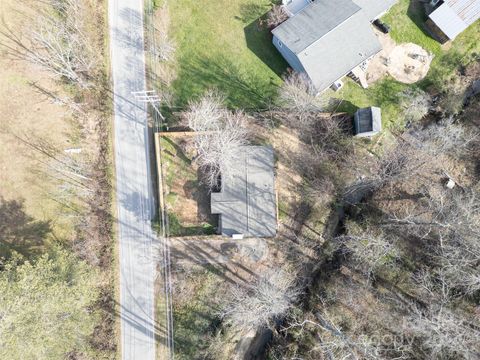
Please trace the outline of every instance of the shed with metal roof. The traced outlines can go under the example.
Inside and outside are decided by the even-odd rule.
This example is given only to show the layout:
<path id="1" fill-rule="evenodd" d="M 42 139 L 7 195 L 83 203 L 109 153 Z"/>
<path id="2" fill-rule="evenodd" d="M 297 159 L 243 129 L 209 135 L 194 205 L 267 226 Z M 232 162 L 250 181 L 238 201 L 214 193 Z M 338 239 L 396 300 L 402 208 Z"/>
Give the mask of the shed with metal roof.
<path id="1" fill-rule="evenodd" d="M 453 40 L 461 33 L 480 18 L 480 0 L 446 0 L 444 1 L 438 1 L 429 15 L 429 19 L 427 21 L 427 25 L 437 39 L 443 43 L 449 40 Z"/>

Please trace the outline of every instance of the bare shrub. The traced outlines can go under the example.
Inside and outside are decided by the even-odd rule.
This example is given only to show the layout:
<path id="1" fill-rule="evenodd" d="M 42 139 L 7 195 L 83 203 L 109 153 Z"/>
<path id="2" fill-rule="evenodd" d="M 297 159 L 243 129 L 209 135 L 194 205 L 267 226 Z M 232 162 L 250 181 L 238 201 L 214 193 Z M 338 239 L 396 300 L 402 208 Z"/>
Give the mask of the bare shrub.
<path id="1" fill-rule="evenodd" d="M 423 91 L 419 89 L 413 89 L 409 88 L 401 94 L 400 99 L 400 103 L 403 108 L 404 115 L 406 122 L 416 122 L 420 120 L 429 112 L 431 104 L 431 99 L 430 95 Z"/>
<path id="2" fill-rule="evenodd" d="M 300 290 L 297 286 L 295 280 L 295 274 L 287 270 L 279 269 L 272 269 L 260 275 L 256 283 L 245 288 L 235 287 L 232 291 L 230 301 L 221 314 L 226 323 L 242 331 L 247 331 L 268 326 L 275 326 L 275 322 L 284 317 L 291 308 L 293 304 L 300 294 Z"/>
<path id="3" fill-rule="evenodd" d="M 274 28 L 281 24 L 283 22 L 288 19 L 288 16 L 283 7 L 284 6 L 278 5 L 274 5 L 270 11 L 267 15 L 266 23 L 269 28 Z"/>
<path id="4" fill-rule="evenodd" d="M 446 115 L 456 115 L 461 112 L 463 108 L 465 103 L 466 97 L 467 84 L 463 82 L 456 76 L 452 81 L 448 82 L 443 89 L 444 92 L 439 102 L 439 105 Z"/>
<path id="5" fill-rule="evenodd" d="M 246 116 L 242 111 L 233 112 L 229 111 L 222 106 L 222 98 L 217 94 L 210 92 L 196 102 L 192 102 L 184 115 L 188 121 L 189 127 L 198 133 L 195 136 L 194 144 L 197 154 L 196 160 L 204 173 L 204 181 L 211 188 L 216 186 L 220 175 L 224 178 L 230 177 L 238 161 L 238 157 L 242 147 L 248 144 L 248 132 L 245 126 Z"/>
<path id="6" fill-rule="evenodd" d="M 310 139 L 310 143 L 314 152 L 317 156 L 325 157 L 331 160 L 335 164 L 340 164 L 346 161 L 355 161 L 355 147 L 354 149 L 355 140 L 350 134 L 346 125 L 346 117 L 324 114 L 318 117 L 313 117 L 314 121 L 304 135 L 305 138 L 309 133 Z M 349 117 L 347 121 L 352 120 Z"/>
<path id="7" fill-rule="evenodd" d="M 335 195 L 335 185 L 331 179 L 325 176 L 323 177 L 319 177 L 315 176 L 312 180 L 305 179 L 306 181 L 304 192 L 305 198 L 312 199 L 312 202 L 322 205 L 327 205 L 332 199 Z"/>

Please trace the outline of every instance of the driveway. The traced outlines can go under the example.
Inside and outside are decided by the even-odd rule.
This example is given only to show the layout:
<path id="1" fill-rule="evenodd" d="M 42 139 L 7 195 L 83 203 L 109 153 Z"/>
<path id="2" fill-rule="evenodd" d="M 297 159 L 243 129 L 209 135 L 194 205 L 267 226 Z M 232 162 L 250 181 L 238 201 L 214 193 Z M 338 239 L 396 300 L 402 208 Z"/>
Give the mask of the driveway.
<path id="1" fill-rule="evenodd" d="M 109 0 L 109 19 L 110 45 L 114 98 L 114 137 L 116 180 L 117 229 L 119 252 L 120 274 L 120 295 L 121 345 L 122 359 L 131 360 L 155 360 L 154 293 L 154 267 L 152 254 L 155 238 L 150 221 L 153 215 L 153 200 L 150 167 L 148 160 L 149 149 L 146 105 L 135 101 L 131 92 L 145 89 L 145 61 L 143 31 L 143 0 Z"/>

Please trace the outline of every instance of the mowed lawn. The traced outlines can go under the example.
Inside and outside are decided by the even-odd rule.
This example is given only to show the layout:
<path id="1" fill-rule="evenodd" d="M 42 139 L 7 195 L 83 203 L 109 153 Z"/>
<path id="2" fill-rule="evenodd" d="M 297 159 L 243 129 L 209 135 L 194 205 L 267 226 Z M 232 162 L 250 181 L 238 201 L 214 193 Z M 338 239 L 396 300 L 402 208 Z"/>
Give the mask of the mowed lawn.
<path id="1" fill-rule="evenodd" d="M 227 105 L 233 108 L 255 109 L 262 108 L 274 98 L 281 80 L 281 75 L 286 71 L 287 65 L 271 43 L 271 36 L 266 26 L 260 25 L 259 18 L 271 9 L 271 2 L 266 0 L 178 0 L 169 2 L 171 22 L 171 30 L 177 46 L 175 67 L 177 78 L 173 85 L 178 107 L 184 107 L 190 100 L 199 96 L 209 89 L 216 89 L 225 94 Z"/>
<path id="2" fill-rule="evenodd" d="M 348 79 L 343 89 L 339 92 L 331 95 L 345 100 L 338 109 L 349 112 L 354 112 L 358 107 L 377 106 L 382 108 L 384 127 L 394 128 L 403 126 L 402 111 L 399 105 L 399 96 L 405 89 L 418 87 L 425 91 L 433 90 L 444 91 L 455 75 L 457 70 L 478 58 L 480 51 L 480 22 L 477 21 L 451 43 L 443 46 L 435 40 L 429 36 L 424 26 L 426 16 L 423 10 L 423 5 L 413 0 L 401 0 L 381 19 L 391 26 L 391 36 L 398 43 L 414 43 L 420 45 L 435 56 L 428 74 L 424 80 L 412 85 L 405 85 L 388 76 L 367 89 L 363 89 L 352 81 Z"/>
<path id="3" fill-rule="evenodd" d="M 225 94 L 227 105 L 233 108 L 258 109 L 262 108 L 275 98 L 278 87 L 281 83 L 281 75 L 286 72 L 287 65 L 271 43 L 271 34 L 258 20 L 268 12 L 271 7 L 271 2 L 267 0 L 180 0 L 169 3 L 172 34 L 177 43 L 176 64 L 177 78 L 173 85 L 177 106 L 184 107 L 188 101 L 202 95 L 207 89 L 216 88 Z M 412 42 L 420 45 L 435 56 L 428 74 L 424 80 L 412 85 L 405 85 L 388 76 L 365 90 L 346 77 L 344 87 L 340 92 L 327 91 L 325 95 L 344 100 L 337 110 L 352 113 L 358 108 L 372 105 L 382 107 L 384 124 L 387 128 L 403 127 L 402 110 L 399 104 L 401 93 L 409 87 L 417 87 L 427 91 L 432 90 L 443 91 L 455 75 L 457 70 L 473 61 L 480 52 L 480 22 L 475 23 L 450 44 L 442 46 L 428 34 L 424 26 L 426 18 L 422 4 L 413 0 L 400 0 L 382 19 L 391 26 L 391 36 L 398 43 Z"/>

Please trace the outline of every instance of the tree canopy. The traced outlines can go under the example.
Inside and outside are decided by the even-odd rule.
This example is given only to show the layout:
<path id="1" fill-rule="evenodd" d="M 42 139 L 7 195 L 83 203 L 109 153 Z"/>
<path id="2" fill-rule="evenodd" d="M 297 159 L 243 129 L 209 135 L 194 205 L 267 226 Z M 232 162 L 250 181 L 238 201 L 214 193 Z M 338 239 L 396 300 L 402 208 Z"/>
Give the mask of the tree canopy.
<path id="1" fill-rule="evenodd" d="M 98 290 L 95 285 L 97 276 L 86 263 L 80 261 L 73 255 L 63 250 L 56 249 L 53 253 L 41 256 L 35 261 L 28 261 L 21 263 L 20 257 L 14 257 L 5 264 L 0 274 L 0 359 L 64 359 L 67 354 L 75 352 L 84 352 L 88 350 L 86 339 L 93 333 L 96 315 L 91 309 L 98 296 Z"/>

